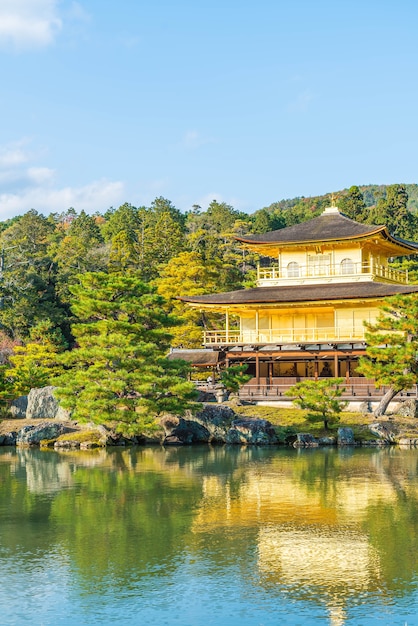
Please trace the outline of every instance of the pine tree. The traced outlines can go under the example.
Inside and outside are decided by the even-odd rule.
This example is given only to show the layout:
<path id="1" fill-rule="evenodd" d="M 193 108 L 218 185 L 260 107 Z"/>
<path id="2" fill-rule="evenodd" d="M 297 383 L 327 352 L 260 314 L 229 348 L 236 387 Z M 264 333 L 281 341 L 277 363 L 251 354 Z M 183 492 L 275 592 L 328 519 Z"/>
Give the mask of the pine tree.
<path id="1" fill-rule="evenodd" d="M 313 423 L 321 421 L 323 422 L 325 430 L 328 430 L 329 425 L 339 421 L 339 414 L 348 403 L 340 399 L 344 390 L 341 386 L 343 382 L 343 378 L 326 378 L 328 379 L 302 381 L 291 387 L 285 394 L 290 397 L 294 397 L 294 402 L 302 409 L 309 410 L 306 416 L 307 420 Z"/>
<path id="2" fill-rule="evenodd" d="M 351 186 L 347 193 L 340 197 L 337 202 L 340 211 L 348 217 L 356 221 L 363 222 L 366 216 L 366 205 L 362 194 L 358 186 Z"/>
<path id="3" fill-rule="evenodd" d="M 377 385 L 388 385 L 389 387 L 374 413 L 376 417 L 384 414 L 391 400 L 401 391 L 410 387 L 418 382 L 418 294 L 402 294 L 387 298 L 381 309 L 380 314 L 375 324 L 366 324 L 367 331 L 366 336 L 367 345 L 365 357 L 361 358 L 358 370 L 366 377 L 375 378 Z"/>
<path id="4" fill-rule="evenodd" d="M 167 356 L 171 337 L 165 329 L 173 324 L 173 319 L 163 310 L 163 299 L 135 275 L 108 274 L 97 272 L 80 275 L 80 284 L 71 288 L 74 298 L 72 309 L 80 321 L 71 328 L 78 346 L 66 355 L 65 364 L 68 370 L 60 379 L 57 395 L 62 401 L 62 405 L 72 411 L 75 418 L 97 422 L 116 422 L 120 429 L 139 430 L 153 425 L 156 415 L 163 412 L 172 412 L 180 414 L 186 409 L 194 406 L 195 390 L 193 384 L 186 381 L 186 363 L 178 361 L 168 361 Z"/>

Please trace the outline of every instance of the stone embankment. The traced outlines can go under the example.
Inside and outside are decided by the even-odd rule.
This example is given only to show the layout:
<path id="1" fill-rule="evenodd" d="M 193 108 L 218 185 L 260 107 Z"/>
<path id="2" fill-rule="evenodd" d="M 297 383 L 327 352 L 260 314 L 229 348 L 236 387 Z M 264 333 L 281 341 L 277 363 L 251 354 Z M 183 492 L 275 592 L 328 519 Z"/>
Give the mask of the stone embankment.
<path id="1" fill-rule="evenodd" d="M 20 398 L 13 403 L 11 410 L 12 419 L 0 422 L 0 445 L 33 446 L 52 447 L 56 449 L 75 448 L 86 449 L 95 447 L 118 446 L 149 443 L 162 445 L 219 444 L 254 445 L 290 445 L 297 448 L 304 447 L 370 445 L 388 445 L 397 444 L 410 447 L 418 447 L 418 437 L 413 434 L 401 431 L 395 422 L 385 421 L 374 422 L 366 426 L 367 436 L 361 438 L 361 443 L 355 439 L 352 428 L 339 428 L 336 436 L 316 438 L 310 433 L 293 434 L 279 440 L 276 429 L 268 420 L 240 416 L 229 406 L 212 403 L 203 404 L 202 410 L 195 415 L 188 413 L 182 417 L 167 414 L 159 420 L 159 428 L 153 433 L 143 436 L 128 437 L 113 431 L 105 426 L 92 424 L 80 424 L 70 419 L 69 413 L 60 407 L 53 394 L 53 387 L 31 390 L 27 398 Z"/>

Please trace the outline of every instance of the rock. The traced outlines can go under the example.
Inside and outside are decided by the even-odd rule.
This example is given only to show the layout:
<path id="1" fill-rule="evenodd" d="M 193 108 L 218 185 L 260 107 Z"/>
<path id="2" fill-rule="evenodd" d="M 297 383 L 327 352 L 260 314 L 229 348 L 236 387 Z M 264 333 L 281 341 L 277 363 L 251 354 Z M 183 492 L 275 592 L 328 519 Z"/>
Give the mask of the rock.
<path id="1" fill-rule="evenodd" d="M 17 433 L 18 432 L 15 431 L 7 433 L 1 435 L 0 440 L 0 445 L 3 446 L 15 446 L 16 444 Z"/>
<path id="2" fill-rule="evenodd" d="M 55 441 L 54 445 L 54 449 L 79 449 L 80 447 L 80 442 L 78 441 L 66 440 L 58 440 L 60 441 Z"/>
<path id="3" fill-rule="evenodd" d="M 208 442 L 210 439 L 210 432 L 203 426 L 200 423 L 193 420 L 170 415 L 164 417 L 159 421 L 165 433 L 164 445 L 180 445 L 204 442 Z"/>
<path id="4" fill-rule="evenodd" d="M 26 412 L 26 419 L 33 419 L 37 418 L 41 419 L 56 419 L 64 421 L 70 419 L 70 413 L 61 407 L 53 394 L 55 387 L 51 386 L 38 389 L 31 389 L 28 396 L 28 404 Z"/>
<path id="5" fill-rule="evenodd" d="M 400 437 L 398 441 L 398 445 L 401 447 L 418 447 L 418 438 L 406 437 Z"/>
<path id="6" fill-rule="evenodd" d="M 28 396 L 24 395 L 13 400 L 8 411 L 12 414 L 13 418 L 25 418 L 28 404 Z"/>
<path id="7" fill-rule="evenodd" d="M 222 405 L 215 405 L 207 404 L 195 416 L 189 415 L 189 419 L 191 419 L 202 427 L 202 428 L 209 433 L 209 437 L 206 441 L 217 443 L 215 442 L 225 443 L 227 433 L 231 426 L 234 419 L 238 419 L 240 416 L 235 413 L 232 408 Z"/>
<path id="8" fill-rule="evenodd" d="M 400 403 L 397 412 L 398 415 L 406 417 L 411 417 L 418 418 L 418 399 L 410 398 Z"/>
<path id="9" fill-rule="evenodd" d="M 376 422 L 369 425 L 369 430 L 381 440 L 381 442 L 388 443 L 396 443 L 396 436 L 397 432 L 395 427 L 393 424 Z"/>
<path id="10" fill-rule="evenodd" d="M 278 440 L 274 429 L 269 421 L 262 419 L 257 419 L 245 418 L 243 419 L 238 419 L 233 421 L 231 427 L 228 431 L 226 437 L 226 443 L 259 445 L 268 445 L 277 444 Z"/>
<path id="11" fill-rule="evenodd" d="M 365 401 L 360 404 L 359 409 L 360 412 L 365 414 L 369 414 L 373 412 L 373 410 L 372 403 L 369 401 Z"/>
<path id="12" fill-rule="evenodd" d="M 199 443 L 227 443 L 250 444 L 270 444 L 278 442 L 274 429 L 268 420 L 249 419 L 242 418 L 238 415 L 228 406 L 213 404 L 206 404 L 201 411 L 194 415 L 189 412 L 183 417 L 168 415 L 160 419 L 160 424 L 164 430 L 165 436 L 163 444 L 176 445 Z"/>
<path id="13" fill-rule="evenodd" d="M 337 441 L 335 437 L 331 436 L 327 437 L 322 437 L 318 439 L 318 441 L 319 445 L 328 446 L 336 445 Z"/>
<path id="14" fill-rule="evenodd" d="M 351 445 L 355 445 L 354 434 L 352 429 L 347 427 L 339 427 L 337 433 L 337 441 L 339 446 Z"/>
<path id="15" fill-rule="evenodd" d="M 39 445 L 42 440 L 53 440 L 65 433 L 72 432 L 74 429 L 61 423 L 44 422 L 36 425 L 29 425 L 25 426 L 17 433 L 16 442 L 16 446 L 24 446 Z"/>
<path id="16" fill-rule="evenodd" d="M 317 440 L 316 439 L 312 434 L 306 433 L 297 433 L 297 437 L 295 442 L 293 443 L 293 447 L 316 447 L 319 445 Z"/>

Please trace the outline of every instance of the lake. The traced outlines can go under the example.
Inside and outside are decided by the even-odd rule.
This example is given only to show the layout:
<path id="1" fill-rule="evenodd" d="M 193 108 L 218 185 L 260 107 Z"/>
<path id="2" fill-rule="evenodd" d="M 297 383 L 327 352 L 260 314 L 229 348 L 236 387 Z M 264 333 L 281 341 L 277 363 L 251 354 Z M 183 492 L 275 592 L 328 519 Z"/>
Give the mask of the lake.
<path id="1" fill-rule="evenodd" d="M 0 624 L 5 625 L 133 625 L 184 626 L 371 625 L 418 625 L 418 451 L 395 448 L 293 450 L 292 448 L 206 447 L 164 448 L 157 447 L 63 452 L 0 448 Z"/>

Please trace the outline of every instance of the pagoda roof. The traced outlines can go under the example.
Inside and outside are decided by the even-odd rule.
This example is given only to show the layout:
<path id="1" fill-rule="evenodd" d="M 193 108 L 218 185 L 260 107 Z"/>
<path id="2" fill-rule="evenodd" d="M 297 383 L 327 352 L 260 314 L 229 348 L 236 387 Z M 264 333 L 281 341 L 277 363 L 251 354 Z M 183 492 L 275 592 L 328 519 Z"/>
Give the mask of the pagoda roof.
<path id="1" fill-rule="evenodd" d="M 196 367 L 215 367 L 219 362 L 219 352 L 208 349 L 173 349 L 167 356 L 168 360 L 173 360 L 180 359 L 185 361 Z"/>
<path id="2" fill-rule="evenodd" d="M 281 286 L 259 287 L 215 294 L 196 296 L 189 296 L 179 297 L 183 301 L 192 304 L 228 306 L 238 305 L 267 304 L 291 304 L 306 302 L 320 302 L 352 299 L 357 300 L 383 298 L 398 294 L 408 294 L 418 292 L 418 285 L 403 285 L 368 281 L 366 282 L 340 283 Z"/>
<path id="3" fill-rule="evenodd" d="M 376 225 L 362 224 L 351 219 L 340 213 L 336 207 L 328 207 L 320 216 L 298 224 L 263 234 L 247 235 L 235 238 L 242 243 L 251 244 L 280 244 L 284 245 L 295 244 L 304 244 L 328 241 L 340 241 L 371 237 L 378 234 L 392 243 L 399 245 L 410 250 L 418 250 L 418 243 L 407 241 L 390 234 L 386 226 L 382 225 Z"/>

